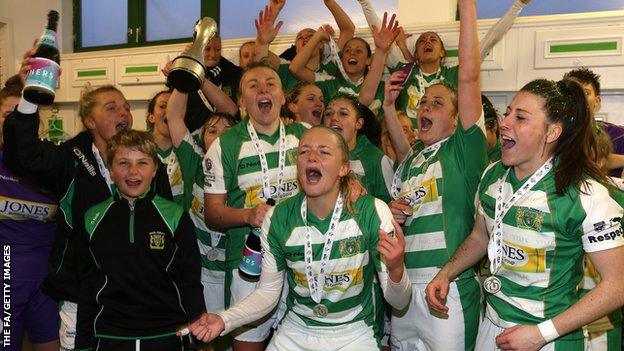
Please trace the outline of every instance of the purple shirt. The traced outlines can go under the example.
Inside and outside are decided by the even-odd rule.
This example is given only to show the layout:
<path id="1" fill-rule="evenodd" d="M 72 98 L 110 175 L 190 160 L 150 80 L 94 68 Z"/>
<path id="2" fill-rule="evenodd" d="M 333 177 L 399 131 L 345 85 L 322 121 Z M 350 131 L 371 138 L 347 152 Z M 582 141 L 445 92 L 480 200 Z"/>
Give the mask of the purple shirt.
<path id="1" fill-rule="evenodd" d="M 46 276 L 48 268 L 48 261 L 56 227 L 54 220 L 57 208 L 57 203 L 54 198 L 43 193 L 39 188 L 19 177 L 5 167 L 3 163 L 3 148 L 0 144 L 0 243 L 3 249 L 6 244 L 10 245 L 11 271 L 12 279 L 25 279 L 29 280 L 42 279 Z"/>
<path id="2" fill-rule="evenodd" d="M 617 154 L 624 155 L 624 127 L 606 122 L 597 122 L 609 136 L 612 142 L 613 148 L 613 153 Z M 610 176 L 618 177 L 622 177 L 623 168 L 619 168 L 608 171 Z"/>

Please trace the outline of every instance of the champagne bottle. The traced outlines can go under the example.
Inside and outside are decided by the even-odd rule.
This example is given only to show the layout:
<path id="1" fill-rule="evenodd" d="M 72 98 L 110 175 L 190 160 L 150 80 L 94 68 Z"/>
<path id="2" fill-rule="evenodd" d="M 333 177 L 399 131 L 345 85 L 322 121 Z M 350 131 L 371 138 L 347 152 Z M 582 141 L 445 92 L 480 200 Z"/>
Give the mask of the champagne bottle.
<path id="1" fill-rule="evenodd" d="M 23 96 L 29 102 L 39 105 L 51 105 L 54 101 L 58 80 L 60 68 L 60 57 L 57 42 L 57 28 L 59 17 L 59 12 L 52 10 L 48 14 L 48 22 L 47 26 L 38 42 L 38 46 L 35 53 L 35 62 L 31 64 L 31 68 L 26 78 Z"/>
<path id="2" fill-rule="evenodd" d="M 248 280 L 255 281 L 259 279 L 261 273 L 262 259 L 260 234 L 261 234 L 260 228 L 251 228 L 250 233 L 248 234 L 243 252 L 243 259 L 238 268 L 240 276 Z M 265 203 L 271 206 L 275 206 L 275 200 L 269 198 Z"/>

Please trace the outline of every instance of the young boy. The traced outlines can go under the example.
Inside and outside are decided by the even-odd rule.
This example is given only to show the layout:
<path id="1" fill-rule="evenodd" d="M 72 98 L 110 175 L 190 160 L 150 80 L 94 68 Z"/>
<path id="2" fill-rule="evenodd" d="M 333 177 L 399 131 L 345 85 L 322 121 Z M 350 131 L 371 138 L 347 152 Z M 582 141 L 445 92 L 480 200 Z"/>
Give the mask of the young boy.
<path id="1" fill-rule="evenodd" d="M 177 329 L 200 315 L 205 309 L 202 287 L 200 280 L 200 258 L 193 225 L 187 212 L 179 205 L 155 195 L 150 186 L 155 176 L 157 167 L 157 146 L 149 133 L 132 130 L 119 132 L 109 143 L 107 152 L 110 175 L 116 186 L 112 197 L 86 211 L 83 243 L 83 267 L 79 296 L 76 350 L 137 350 L 186 350 L 187 339 L 175 336 Z"/>

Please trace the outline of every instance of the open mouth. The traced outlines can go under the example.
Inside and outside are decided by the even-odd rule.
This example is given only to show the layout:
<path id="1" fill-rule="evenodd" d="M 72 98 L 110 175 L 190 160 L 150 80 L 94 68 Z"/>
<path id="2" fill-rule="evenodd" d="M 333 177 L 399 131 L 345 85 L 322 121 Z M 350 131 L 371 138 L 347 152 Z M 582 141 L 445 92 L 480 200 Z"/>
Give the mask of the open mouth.
<path id="1" fill-rule="evenodd" d="M 426 117 L 422 117 L 420 120 L 419 127 L 420 127 L 420 131 L 425 132 L 431 129 L 433 122 L 432 124 L 432 120 Z"/>
<path id="2" fill-rule="evenodd" d="M 502 142 L 502 148 L 508 150 L 515 146 L 516 142 L 511 138 L 505 136 L 501 136 Z"/>
<path id="3" fill-rule="evenodd" d="M 272 103 L 271 100 L 267 99 L 263 99 L 258 102 L 258 107 L 261 113 L 266 113 L 270 112 L 272 107 Z"/>
<path id="4" fill-rule="evenodd" d="M 125 183 L 128 187 L 133 188 L 139 187 L 142 183 L 142 181 L 138 179 L 127 179 L 126 178 Z"/>
<path id="5" fill-rule="evenodd" d="M 306 178 L 306 182 L 309 184 L 316 184 L 321 180 L 322 176 L 322 175 L 321 171 L 317 168 L 313 167 L 309 167 L 308 169 L 307 167 L 305 174 Z"/>
<path id="6" fill-rule="evenodd" d="M 353 58 L 352 58 L 348 60 L 347 63 L 349 65 L 357 65 L 358 61 L 357 59 Z"/>
<path id="7" fill-rule="evenodd" d="M 316 109 L 312 111 L 312 115 L 316 118 L 320 119 L 322 115 L 322 111 L 320 109 Z"/>
<path id="8" fill-rule="evenodd" d="M 426 53 L 433 52 L 433 47 L 427 46 L 426 48 L 425 46 L 424 52 Z"/>
<path id="9" fill-rule="evenodd" d="M 116 131 L 119 132 L 123 130 L 129 129 L 129 125 L 128 122 L 124 121 L 119 123 L 115 126 Z"/>
<path id="10" fill-rule="evenodd" d="M 331 126 L 330 124 L 330 128 L 335 130 L 340 133 L 341 133 L 343 129 L 342 128 L 341 126 L 336 124 L 332 124 Z"/>

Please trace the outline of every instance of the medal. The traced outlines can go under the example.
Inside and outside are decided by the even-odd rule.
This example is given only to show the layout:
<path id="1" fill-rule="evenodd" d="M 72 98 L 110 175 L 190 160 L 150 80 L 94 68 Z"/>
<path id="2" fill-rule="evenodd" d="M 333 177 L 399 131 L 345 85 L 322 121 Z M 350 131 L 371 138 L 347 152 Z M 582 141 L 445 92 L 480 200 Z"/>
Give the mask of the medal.
<path id="1" fill-rule="evenodd" d="M 493 294 L 495 294 L 499 292 L 501 288 L 501 282 L 499 278 L 495 276 L 489 276 L 483 283 L 484 290 L 488 293 Z"/>
<path id="2" fill-rule="evenodd" d="M 317 304 L 313 309 L 313 312 L 316 317 L 322 318 L 326 317 L 328 313 L 328 309 L 325 305 L 321 304 Z"/>
<path id="3" fill-rule="evenodd" d="M 219 255 L 219 251 L 218 253 L 217 249 L 214 248 L 210 250 L 209 250 L 206 255 L 208 260 L 210 261 L 214 261 L 218 259 Z"/>

